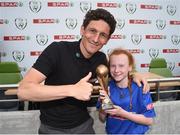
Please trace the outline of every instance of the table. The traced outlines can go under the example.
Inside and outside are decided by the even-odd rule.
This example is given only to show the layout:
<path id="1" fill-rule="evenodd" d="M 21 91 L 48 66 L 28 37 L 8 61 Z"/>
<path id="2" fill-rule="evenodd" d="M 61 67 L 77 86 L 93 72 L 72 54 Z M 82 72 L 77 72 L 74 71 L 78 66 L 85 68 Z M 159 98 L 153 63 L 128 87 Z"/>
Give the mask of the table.
<path id="1" fill-rule="evenodd" d="M 157 98 L 157 101 L 160 100 L 160 93 L 166 93 L 171 92 L 169 93 L 176 92 L 180 92 L 179 88 L 180 86 L 180 77 L 166 77 L 166 78 L 162 76 L 149 72 L 145 72 L 147 73 L 143 73 L 144 76 L 147 80 L 150 86 L 150 92 L 152 93 L 156 93 L 157 95 L 156 94 Z M 178 87 L 178 89 L 174 89 L 174 87 Z"/>
<path id="2" fill-rule="evenodd" d="M 158 75 L 154 73 L 148 72 L 144 72 L 146 73 L 142 73 L 142 74 L 147 80 L 151 88 L 155 88 L 157 84 L 158 83 L 159 83 L 159 87 L 175 86 L 180 86 L 180 77 L 170 77 L 166 78 L 162 76 Z"/>

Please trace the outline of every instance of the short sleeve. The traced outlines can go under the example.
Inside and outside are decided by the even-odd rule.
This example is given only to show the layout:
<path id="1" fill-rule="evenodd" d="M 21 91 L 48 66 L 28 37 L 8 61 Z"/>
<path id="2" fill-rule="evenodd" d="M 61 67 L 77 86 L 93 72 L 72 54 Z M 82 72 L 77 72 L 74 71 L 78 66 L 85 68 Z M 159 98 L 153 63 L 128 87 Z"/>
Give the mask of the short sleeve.
<path id="1" fill-rule="evenodd" d="M 43 51 L 34 64 L 33 67 L 34 68 L 42 73 L 46 76 L 48 76 L 48 74 L 50 74 L 55 67 L 56 66 L 57 56 L 58 58 L 57 53 L 57 47 L 56 42 L 54 42 L 51 44 Z"/>
<path id="2" fill-rule="evenodd" d="M 155 117 L 156 116 L 154 108 L 154 104 L 153 104 L 151 96 L 149 92 L 145 94 L 143 94 L 143 115 L 147 117 Z"/>

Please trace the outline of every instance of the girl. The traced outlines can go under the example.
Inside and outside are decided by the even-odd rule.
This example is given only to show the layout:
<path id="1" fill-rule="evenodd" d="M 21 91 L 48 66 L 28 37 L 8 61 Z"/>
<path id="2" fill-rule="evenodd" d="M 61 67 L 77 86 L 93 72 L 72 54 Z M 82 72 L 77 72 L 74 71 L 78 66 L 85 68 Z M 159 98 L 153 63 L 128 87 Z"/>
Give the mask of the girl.
<path id="1" fill-rule="evenodd" d="M 125 50 L 121 49 L 114 49 L 109 56 L 109 68 L 112 79 L 109 83 L 109 90 L 110 98 L 114 104 L 114 108 L 109 110 L 105 110 L 99 109 L 99 116 L 101 121 L 106 121 L 106 132 L 109 134 L 143 134 L 147 132 L 149 128 L 149 125 L 152 125 L 153 121 L 153 117 L 155 117 L 155 113 L 151 97 L 149 92 L 145 94 L 143 94 L 142 87 L 138 87 L 138 85 L 133 81 L 132 80 L 129 74 L 132 70 L 134 66 L 134 60 L 132 54 Z M 100 90 L 100 99 L 97 104 L 97 108 L 100 108 L 100 101 L 106 98 L 107 94 L 104 90 Z"/>

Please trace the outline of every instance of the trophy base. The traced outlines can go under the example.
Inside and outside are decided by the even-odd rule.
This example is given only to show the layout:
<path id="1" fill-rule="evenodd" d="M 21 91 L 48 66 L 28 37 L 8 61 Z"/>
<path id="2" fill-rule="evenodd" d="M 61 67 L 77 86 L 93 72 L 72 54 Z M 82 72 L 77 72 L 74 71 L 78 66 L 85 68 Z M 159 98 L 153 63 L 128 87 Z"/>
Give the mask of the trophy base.
<path id="1" fill-rule="evenodd" d="M 102 104 L 101 108 L 102 106 L 102 110 L 114 109 L 112 108 L 114 108 L 112 103 L 105 103 L 107 104 Z"/>

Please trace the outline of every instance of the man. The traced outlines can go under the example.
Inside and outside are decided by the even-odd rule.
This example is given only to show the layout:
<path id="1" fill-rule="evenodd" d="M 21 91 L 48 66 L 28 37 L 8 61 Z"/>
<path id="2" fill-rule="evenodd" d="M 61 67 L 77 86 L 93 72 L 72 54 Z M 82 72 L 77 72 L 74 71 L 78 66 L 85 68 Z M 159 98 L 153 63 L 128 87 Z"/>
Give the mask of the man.
<path id="1" fill-rule="evenodd" d="M 87 81 L 91 79 L 96 77 L 95 71 L 97 66 L 101 64 L 107 65 L 106 55 L 99 51 L 108 41 L 111 35 L 114 31 L 116 26 L 116 22 L 112 14 L 107 11 L 103 9 L 90 10 L 86 15 L 80 30 L 82 37 L 80 41 L 74 42 L 54 42 L 45 49 L 37 60 L 33 66 L 28 72 L 20 84 L 18 91 L 18 97 L 23 100 L 36 101 L 40 102 L 40 115 L 41 125 L 38 133 L 52 133 L 50 134 L 58 133 L 69 134 L 73 133 L 77 134 L 81 133 L 88 134 L 94 133 L 93 127 L 93 121 L 89 114 L 87 110 L 87 101 L 90 100 L 91 94 L 93 90 L 93 85 Z M 39 84 L 44 81 L 45 79 L 45 85 Z"/>

